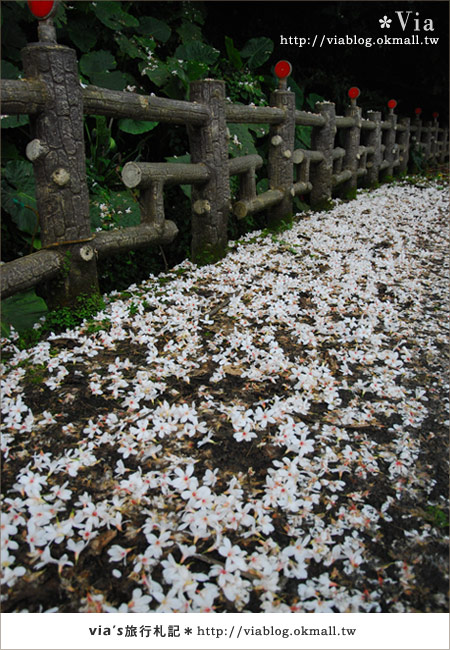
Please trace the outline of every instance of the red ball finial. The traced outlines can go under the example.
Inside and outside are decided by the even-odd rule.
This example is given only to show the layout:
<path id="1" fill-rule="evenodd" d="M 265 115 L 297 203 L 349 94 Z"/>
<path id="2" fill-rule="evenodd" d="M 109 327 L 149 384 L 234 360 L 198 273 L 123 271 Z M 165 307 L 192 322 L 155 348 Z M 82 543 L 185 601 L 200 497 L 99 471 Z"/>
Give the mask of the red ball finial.
<path id="1" fill-rule="evenodd" d="M 360 95 L 360 91 L 358 87 L 351 87 L 348 91 L 348 95 L 350 99 L 355 99 L 359 97 Z"/>
<path id="2" fill-rule="evenodd" d="M 420 116 L 422 112 L 422 109 L 418 107 L 418 108 L 415 109 L 415 112 L 416 116 Z"/>
<path id="3" fill-rule="evenodd" d="M 276 76 L 280 79 L 284 79 L 291 75 L 292 70 L 292 66 L 288 61 L 282 60 L 277 63 L 274 70 Z"/>
<path id="4" fill-rule="evenodd" d="M 433 112 L 433 114 L 432 115 L 434 119 L 437 119 L 439 117 L 439 113 L 437 112 Z"/>
<path id="5" fill-rule="evenodd" d="M 48 18 L 53 11 L 56 4 L 55 0 L 28 0 L 28 6 L 33 16 L 40 20 Z"/>
<path id="6" fill-rule="evenodd" d="M 392 99 L 388 101 L 388 108 L 394 110 L 397 105 L 397 101 L 393 99 Z"/>

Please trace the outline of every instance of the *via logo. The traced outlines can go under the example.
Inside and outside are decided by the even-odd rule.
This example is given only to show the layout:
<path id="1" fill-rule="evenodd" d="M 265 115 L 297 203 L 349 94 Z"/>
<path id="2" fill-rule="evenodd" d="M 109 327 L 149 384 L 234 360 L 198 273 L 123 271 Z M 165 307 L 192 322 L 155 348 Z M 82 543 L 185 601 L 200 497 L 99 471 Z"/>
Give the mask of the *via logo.
<path id="1" fill-rule="evenodd" d="M 421 26 L 421 21 L 419 12 L 415 12 L 415 16 L 410 25 L 414 31 L 434 31 L 433 19 L 427 18 L 423 20 L 422 29 Z M 405 31 L 411 15 L 414 12 L 410 11 L 396 11 L 395 14 L 396 14 L 402 30 Z M 385 15 L 379 19 L 380 27 L 383 29 L 391 27 L 392 19 Z"/>

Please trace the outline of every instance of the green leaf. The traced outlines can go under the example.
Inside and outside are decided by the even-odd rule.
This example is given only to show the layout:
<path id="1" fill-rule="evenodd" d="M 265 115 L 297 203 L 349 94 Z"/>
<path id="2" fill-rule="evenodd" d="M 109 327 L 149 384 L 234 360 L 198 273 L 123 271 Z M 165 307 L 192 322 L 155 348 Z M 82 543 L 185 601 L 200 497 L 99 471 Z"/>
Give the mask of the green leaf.
<path id="1" fill-rule="evenodd" d="M 93 49 L 97 41 L 97 33 L 87 20 L 86 18 L 75 20 L 71 20 L 68 29 L 68 33 L 73 43 L 83 52 L 88 52 Z"/>
<path id="2" fill-rule="evenodd" d="M 309 106 L 313 111 L 317 102 L 322 102 L 325 100 L 322 96 L 315 93 L 310 93 L 306 99 L 306 101 Z"/>
<path id="3" fill-rule="evenodd" d="M 90 210 L 91 226 L 94 230 L 105 225 L 106 222 L 110 227 L 121 228 L 139 225 L 140 221 L 140 210 L 138 201 L 136 200 L 131 191 L 127 189 L 115 192 L 105 189 L 94 195 L 90 202 Z M 105 218 L 105 212 L 100 209 L 100 205 L 107 205 L 107 218 Z"/>
<path id="4" fill-rule="evenodd" d="M 19 126 L 22 126 L 29 123 L 29 119 L 28 115 L 12 115 L 7 117 L 2 116 L 1 121 L 1 128 L 4 129 L 11 128 L 15 128 Z"/>
<path id="5" fill-rule="evenodd" d="M 165 157 L 166 162 L 179 163 L 191 163 L 191 157 L 189 153 L 179 156 Z M 187 185 L 179 185 L 185 195 L 191 200 L 191 184 Z"/>
<path id="6" fill-rule="evenodd" d="M 202 33 L 201 28 L 197 25 L 193 23 L 189 22 L 185 22 L 176 30 L 180 37 L 183 43 L 188 43 L 194 41 L 202 41 Z"/>
<path id="7" fill-rule="evenodd" d="M 20 230 L 31 235 L 35 232 L 37 221 L 36 213 L 35 186 L 33 168 L 30 162 L 22 160 L 14 160 L 9 162 L 3 167 L 2 178 L 2 208 L 11 215 L 12 219 Z"/>
<path id="8" fill-rule="evenodd" d="M 197 41 L 193 41 L 181 45 L 175 50 L 175 59 L 181 59 L 185 61 L 189 61 L 193 60 L 202 63 L 211 65 L 216 61 L 219 55 L 219 51 L 204 43 Z"/>
<path id="9" fill-rule="evenodd" d="M 113 90 L 123 90 L 128 84 L 127 80 L 124 74 L 118 71 L 109 72 L 109 71 L 93 73 L 89 76 L 91 81 L 94 85 Z"/>
<path id="10" fill-rule="evenodd" d="M 164 43 L 170 38 L 171 34 L 171 28 L 164 22 L 155 18 L 148 16 L 139 19 L 139 25 L 137 28 L 137 32 L 153 37 L 157 41 Z"/>
<path id="11" fill-rule="evenodd" d="M 159 87 L 163 86 L 169 80 L 170 74 L 167 64 L 161 63 L 156 68 L 152 70 L 146 69 L 146 74 L 149 79 L 156 85 Z M 146 64 L 142 64 L 142 69 L 146 68 Z"/>
<path id="12" fill-rule="evenodd" d="M 233 66 L 238 70 L 242 68 L 243 64 L 241 56 L 238 50 L 234 47 L 234 43 L 231 37 L 225 36 L 225 44 L 228 57 Z"/>
<path id="13" fill-rule="evenodd" d="M 1 60 L 1 79 L 18 79 L 21 73 L 21 70 L 10 62 L 5 60 Z"/>
<path id="14" fill-rule="evenodd" d="M 260 66 L 268 60 L 274 48 L 273 42 L 270 38 L 264 37 L 260 37 L 256 38 L 251 38 L 240 52 L 242 57 L 248 59 L 247 64 L 250 69 L 254 69 Z"/>
<path id="15" fill-rule="evenodd" d="M 146 49 L 140 47 L 139 38 L 129 38 L 122 34 L 116 34 L 114 37 L 121 51 L 126 54 L 131 58 L 139 58 L 147 60 L 148 56 Z M 152 44 L 153 47 L 149 48 L 152 52 L 156 44 L 153 40 L 147 39 L 142 39 Z"/>
<path id="16" fill-rule="evenodd" d="M 20 293 L 1 301 L 2 324 L 11 325 L 20 333 L 32 327 L 40 318 L 46 314 L 48 310 L 45 301 L 41 298 L 37 296 L 34 290 L 26 292 Z"/>
<path id="17" fill-rule="evenodd" d="M 186 73 L 189 81 L 193 81 L 199 79 L 206 76 L 208 72 L 209 68 L 205 63 L 201 63 L 197 61 L 188 61 L 186 67 Z"/>
<path id="18" fill-rule="evenodd" d="M 100 21 L 109 28 L 114 30 L 123 28 L 124 27 L 139 27 L 139 21 L 134 17 L 125 12 L 122 8 L 120 1 L 107 1 L 103 0 L 96 3 L 90 3 L 95 14 Z"/>
<path id="19" fill-rule="evenodd" d="M 264 137 L 269 131 L 269 129 L 268 125 L 262 124 L 249 124 L 248 127 L 250 130 L 254 132 L 257 138 Z"/>
<path id="20" fill-rule="evenodd" d="M 295 144 L 296 148 L 305 148 L 309 149 L 311 146 L 311 141 L 312 127 L 301 125 L 297 125 L 295 128 L 295 137 L 296 141 Z"/>
<path id="21" fill-rule="evenodd" d="M 268 191 L 269 187 L 269 182 L 267 178 L 264 178 L 259 181 L 256 185 L 257 194 L 260 194 L 265 192 Z"/>
<path id="22" fill-rule="evenodd" d="M 228 127 L 231 137 L 229 141 L 229 153 L 231 157 L 236 157 L 249 154 L 256 154 L 258 153 L 254 143 L 254 140 L 249 128 L 249 125 L 243 124 L 238 124 L 230 123 Z"/>
<path id="23" fill-rule="evenodd" d="M 113 55 L 109 51 L 103 50 L 92 52 L 83 55 L 79 62 L 81 72 L 90 78 L 94 75 L 97 75 L 116 68 L 117 64 Z"/>
<path id="24" fill-rule="evenodd" d="M 148 132 L 154 129 L 160 122 L 142 121 L 126 118 L 122 119 L 118 122 L 119 129 L 127 133 L 132 134 L 139 134 Z"/>

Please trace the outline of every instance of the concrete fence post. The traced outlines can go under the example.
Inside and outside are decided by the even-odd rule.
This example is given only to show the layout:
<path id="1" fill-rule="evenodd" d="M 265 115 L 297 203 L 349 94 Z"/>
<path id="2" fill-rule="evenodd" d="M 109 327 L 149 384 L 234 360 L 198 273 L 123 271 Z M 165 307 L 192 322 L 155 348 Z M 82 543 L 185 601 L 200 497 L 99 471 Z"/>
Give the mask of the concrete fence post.
<path id="1" fill-rule="evenodd" d="M 367 118 L 371 121 L 375 123 L 375 128 L 368 132 L 367 141 L 367 147 L 373 148 L 373 153 L 369 153 L 367 157 L 368 161 L 367 166 L 366 184 L 369 188 L 375 186 L 379 181 L 380 164 L 382 159 L 381 142 L 382 138 L 381 125 L 381 111 L 367 111 Z"/>
<path id="2" fill-rule="evenodd" d="M 383 156 L 385 163 L 387 163 L 383 171 L 382 177 L 393 177 L 394 165 L 397 153 L 396 140 L 396 134 L 397 116 L 391 107 L 385 121 L 390 125 L 384 132 L 383 143 L 385 147 Z"/>
<path id="3" fill-rule="evenodd" d="M 404 130 L 398 132 L 398 137 L 397 141 L 399 146 L 399 173 L 404 174 L 407 172 L 409 157 L 410 135 L 410 118 L 401 118 L 400 123 L 404 128 Z"/>
<path id="4" fill-rule="evenodd" d="M 332 193 L 333 155 L 335 136 L 337 131 L 336 124 L 335 104 L 330 102 L 318 102 L 316 105 L 316 111 L 325 118 L 325 124 L 322 126 L 317 126 L 313 127 L 311 139 L 311 149 L 318 151 L 323 155 L 323 159 L 319 162 L 311 165 L 310 174 L 310 180 L 312 184 L 312 188 L 310 197 L 312 207 L 316 209 L 322 209 L 328 206 Z"/>
<path id="5" fill-rule="evenodd" d="M 344 196 L 354 193 L 357 189 L 359 160 L 359 150 L 361 135 L 361 121 L 362 113 L 361 108 L 356 105 L 356 103 L 352 103 L 346 110 L 345 115 L 354 119 L 354 126 L 345 129 L 344 142 L 345 155 L 343 161 L 343 168 L 350 170 L 352 174 L 351 178 L 343 183 L 341 190 Z"/>
<path id="6" fill-rule="evenodd" d="M 229 177 L 227 132 L 225 114 L 225 82 L 211 79 L 192 81 L 190 88 L 190 101 L 207 106 L 210 113 L 209 120 L 203 125 L 188 125 L 188 131 L 192 163 L 204 163 L 209 173 L 209 180 L 203 184 L 193 185 L 191 198 L 192 208 L 192 259 L 200 264 L 214 261 L 224 256 L 228 242 L 227 229 L 231 200 Z"/>
<path id="7" fill-rule="evenodd" d="M 280 190 L 284 195 L 284 199 L 268 209 L 268 221 L 271 226 L 277 225 L 284 219 L 292 215 L 292 190 L 294 179 L 294 166 L 293 157 L 295 145 L 295 94 L 290 91 L 277 89 L 271 94 L 270 103 L 272 107 L 284 109 L 285 117 L 282 123 L 271 125 L 269 135 L 268 174 L 269 186 L 270 190 Z"/>
<path id="8" fill-rule="evenodd" d="M 50 24 L 40 24 L 39 35 L 44 41 L 27 45 L 22 51 L 24 76 L 44 82 L 49 97 L 44 109 L 30 119 L 33 140 L 27 146 L 27 154 L 33 165 L 36 184 L 36 199 L 41 231 L 42 247 L 56 250 L 65 256 L 66 262 L 64 276 L 42 285 L 42 294 L 50 308 L 72 304 L 79 294 L 91 294 L 98 291 L 97 269 L 94 251 L 88 242 L 92 239 L 89 210 L 89 199 L 86 175 L 83 123 L 83 110 L 82 91 L 79 80 L 76 52 L 72 49 L 57 44 L 52 38 L 55 33 Z"/>

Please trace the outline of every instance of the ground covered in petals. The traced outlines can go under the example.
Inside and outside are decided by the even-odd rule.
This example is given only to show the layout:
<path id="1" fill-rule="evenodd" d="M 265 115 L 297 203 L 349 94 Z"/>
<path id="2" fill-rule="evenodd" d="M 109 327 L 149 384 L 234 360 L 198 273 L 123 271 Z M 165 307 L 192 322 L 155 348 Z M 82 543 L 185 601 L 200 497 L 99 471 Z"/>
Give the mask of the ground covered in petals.
<path id="1" fill-rule="evenodd" d="M 77 329 L 50 337 L 24 352 L 5 340 L 3 354 L 2 608 L 4 612 L 447 612 L 448 522 L 448 277 L 447 236 L 448 192 L 441 181 L 385 185 L 346 203 L 337 201 L 330 211 L 302 215 L 283 233 L 254 232 L 231 244 L 227 257 L 217 264 L 199 268 L 186 261 L 168 273 L 106 296 L 106 308 Z"/>

